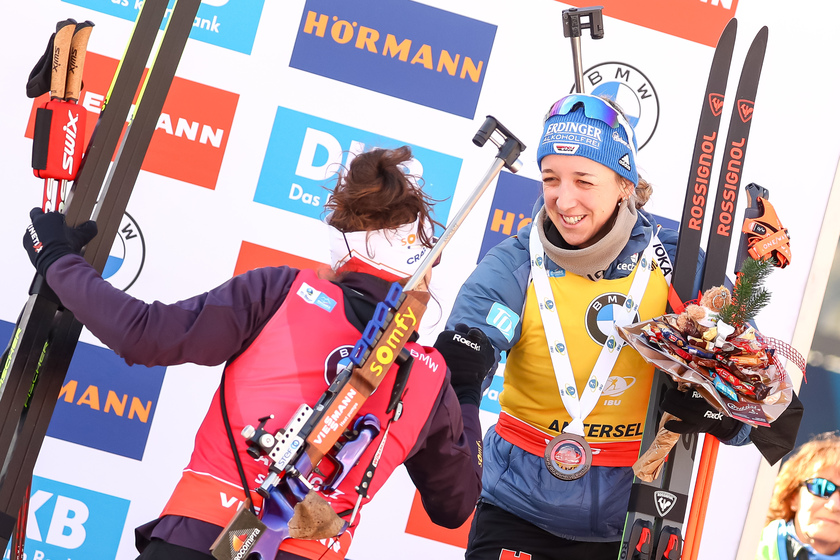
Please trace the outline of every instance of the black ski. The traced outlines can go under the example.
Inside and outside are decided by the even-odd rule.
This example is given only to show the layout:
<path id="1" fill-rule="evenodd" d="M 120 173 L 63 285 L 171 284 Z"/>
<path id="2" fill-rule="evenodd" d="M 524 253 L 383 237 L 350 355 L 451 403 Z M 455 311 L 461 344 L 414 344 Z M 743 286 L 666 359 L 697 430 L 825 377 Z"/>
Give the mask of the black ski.
<path id="1" fill-rule="evenodd" d="M 85 251 L 85 257 L 99 272 L 103 269 L 152 134 L 201 0 L 180 0 L 171 11 L 161 47 L 146 78 L 143 103 L 138 102 L 137 114 L 127 132 L 106 185 L 102 185 L 145 66 L 167 8 L 167 0 L 147 0 L 143 4 L 128 46 L 87 150 L 83 164 L 73 188 L 73 195 L 67 211 L 67 223 L 77 225 L 91 218 L 94 207 L 99 199 L 97 219 L 100 233 Z M 12 534 L 18 511 L 28 498 L 27 490 L 35 463 L 82 328 L 69 311 L 64 310 L 41 276 L 36 276 L 27 302 L 16 326 L 3 363 L 3 372 L 0 378 L 0 456 L 4 457 L 0 477 L 0 543 L 4 548 Z"/>
<path id="2" fill-rule="evenodd" d="M 699 438 L 696 434 L 683 436 L 671 452 L 660 476 L 651 483 L 634 479 L 619 558 L 635 560 L 675 560 L 681 558 L 683 546 L 683 523 L 688 507 L 688 494 L 691 487 L 691 475 Z M 704 218 L 712 186 L 710 178 L 727 80 L 736 32 L 736 23 L 733 18 L 724 30 L 718 43 L 710 72 L 693 154 L 681 225 L 668 308 L 669 313 L 697 296 L 694 291 Z M 738 101 L 733 112 L 733 122 L 741 110 L 748 118 L 737 117 L 740 125 L 731 123 L 727 138 L 728 157 L 722 168 L 715 208 L 731 211 L 729 226 L 734 216 L 735 202 L 749 130 L 749 124 L 767 39 L 766 26 L 757 35 L 745 60 L 737 92 Z M 641 447 L 642 452 L 648 449 L 656 434 L 659 420 L 659 403 L 665 391 L 675 385 L 668 375 L 657 370 L 654 377 Z M 710 237 L 702 289 L 724 283 L 731 238 L 727 235 L 713 245 Z M 738 178 L 731 195 L 719 194 L 728 189 L 724 181 L 735 178 L 727 175 L 728 165 L 738 166 Z M 730 157 L 737 160 L 737 164 L 728 164 Z M 731 203 L 732 207 L 721 205 L 723 201 Z"/>
<path id="3" fill-rule="evenodd" d="M 703 227 L 705 220 L 709 197 L 712 196 L 711 175 L 730 69 L 737 29 L 737 20 L 733 17 L 723 31 L 718 41 L 709 74 L 696 136 L 680 227 L 677 253 L 671 285 L 682 303 L 697 296 L 693 292 L 695 280 L 694 270 L 698 261 Z"/>
<path id="4" fill-rule="evenodd" d="M 724 156 L 720 170 L 717 192 L 707 247 L 706 261 L 701 289 L 704 291 L 713 286 L 722 284 L 726 274 L 729 250 L 733 240 L 740 239 L 740 228 L 735 225 L 735 214 L 737 207 L 738 195 L 746 153 L 755 100 L 768 38 L 768 28 L 765 26 L 760 29 L 749 48 L 736 92 L 735 104 L 733 108 L 726 140 Z"/>

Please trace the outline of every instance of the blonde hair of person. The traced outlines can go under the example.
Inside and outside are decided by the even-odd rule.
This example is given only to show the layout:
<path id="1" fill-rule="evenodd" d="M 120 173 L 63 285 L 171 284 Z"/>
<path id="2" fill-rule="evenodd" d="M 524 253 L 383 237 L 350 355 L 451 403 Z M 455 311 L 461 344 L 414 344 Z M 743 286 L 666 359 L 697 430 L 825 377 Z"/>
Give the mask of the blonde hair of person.
<path id="1" fill-rule="evenodd" d="M 767 523 L 780 518 L 786 522 L 792 520 L 796 512 L 790 508 L 793 501 L 804 481 L 814 476 L 819 469 L 826 465 L 840 465 L 840 435 L 836 432 L 826 432 L 818 435 L 800 447 L 782 466 L 776 480 L 767 518 Z M 832 481 L 839 484 L 840 481 Z"/>

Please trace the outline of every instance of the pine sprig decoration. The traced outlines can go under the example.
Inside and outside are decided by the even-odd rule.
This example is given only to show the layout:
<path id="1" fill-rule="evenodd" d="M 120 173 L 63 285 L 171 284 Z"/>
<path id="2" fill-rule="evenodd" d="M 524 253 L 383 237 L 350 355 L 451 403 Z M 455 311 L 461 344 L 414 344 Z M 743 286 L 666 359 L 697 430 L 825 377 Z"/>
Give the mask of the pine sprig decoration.
<path id="1" fill-rule="evenodd" d="M 739 331 L 764 307 L 769 303 L 771 295 L 762 285 L 776 265 L 774 259 L 758 260 L 748 257 L 743 263 L 741 271 L 734 287 L 731 302 L 720 310 L 718 317 L 726 323 L 734 327 Z"/>

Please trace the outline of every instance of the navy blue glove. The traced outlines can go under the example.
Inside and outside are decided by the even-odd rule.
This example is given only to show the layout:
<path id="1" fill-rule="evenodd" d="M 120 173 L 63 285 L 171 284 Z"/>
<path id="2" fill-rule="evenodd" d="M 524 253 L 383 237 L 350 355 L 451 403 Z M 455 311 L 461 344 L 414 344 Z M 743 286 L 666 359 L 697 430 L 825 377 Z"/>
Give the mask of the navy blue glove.
<path id="1" fill-rule="evenodd" d="M 451 384 L 461 404 L 470 403 L 479 406 L 481 398 L 481 384 L 495 364 L 495 352 L 489 340 L 480 329 L 470 328 L 462 323 L 457 323 L 453 330 L 447 330 L 440 333 L 434 346 L 443 356 L 451 373 Z"/>
<path id="2" fill-rule="evenodd" d="M 34 267 L 45 279 L 47 270 L 56 260 L 67 254 L 79 253 L 84 246 L 97 234 L 97 227 L 94 221 L 88 221 L 76 227 L 72 228 L 66 224 L 64 215 L 56 211 L 45 213 L 37 207 L 30 212 L 32 224 L 28 226 L 23 238 L 23 244 Z"/>
<path id="3" fill-rule="evenodd" d="M 669 413 L 680 419 L 667 421 L 664 425 L 665 429 L 680 434 L 707 432 L 722 441 L 727 441 L 736 436 L 741 427 L 742 423 L 720 412 L 707 402 L 700 393 L 695 390 L 681 391 L 675 388 L 670 388 L 666 392 L 660 407 L 664 411 Z"/>

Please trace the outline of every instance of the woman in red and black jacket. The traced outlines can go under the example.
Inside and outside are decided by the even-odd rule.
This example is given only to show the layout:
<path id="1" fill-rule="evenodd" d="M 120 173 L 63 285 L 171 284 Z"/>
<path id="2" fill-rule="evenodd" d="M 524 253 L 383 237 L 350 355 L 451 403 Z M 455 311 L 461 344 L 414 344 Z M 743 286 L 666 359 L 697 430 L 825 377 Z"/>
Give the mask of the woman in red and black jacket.
<path id="1" fill-rule="evenodd" d="M 210 366 L 225 363 L 223 402 L 218 390 L 198 431 L 192 457 L 160 517 L 135 530 L 141 560 L 188 559 L 210 560 L 210 547 L 248 494 L 258 509 L 261 499 L 255 491 L 268 473 L 268 460 L 248 455 L 246 439 L 238 436 L 243 427 L 273 414 L 265 427 L 271 434 L 284 427 L 301 404 L 314 405 L 335 376 L 338 361 L 347 356 L 392 283 L 409 278 L 433 243 L 430 199 L 402 169 L 412 154 L 407 146 L 394 150 L 374 150 L 357 156 L 340 178 L 328 204 L 332 269 L 317 272 L 281 266 L 256 269 L 236 277 L 206 293 L 173 304 L 145 303 L 113 288 L 77 252 L 96 232 L 92 222 L 73 229 L 64 224 L 64 215 L 33 210 L 24 243 L 33 263 L 67 308 L 105 344 L 131 364 L 168 366 L 187 362 Z M 414 358 L 404 395 L 402 416 L 392 425 L 365 503 L 371 499 L 397 466 L 404 463 L 433 522 L 454 529 L 471 515 L 481 488 L 480 426 L 478 416 L 481 381 L 494 365 L 494 352 L 482 332 L 461 326 L 441 333 L 433 349 L 410 341 L 406 346 Z M 359 515 L 343 534 L 324 540 L 285 539 L 275 558 L 345 558 Z M 358 496 L 355 489 L 383 438 L 380 432 L 334 492 L 318 491 L 344 521 L 349 521 Z M 374 414 L 384 428 L 392 414 L 386 414 L 397 365 L 358 412 Z M 235 442 L 234 452 L 223 421 L 226 413 Z M 323 480 L 314 475 L 309 478 L 317 490 Z M 250 492 L 242 489 L 246 479 Z"/>

